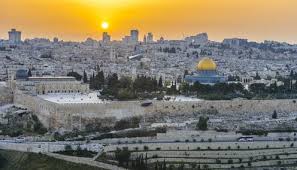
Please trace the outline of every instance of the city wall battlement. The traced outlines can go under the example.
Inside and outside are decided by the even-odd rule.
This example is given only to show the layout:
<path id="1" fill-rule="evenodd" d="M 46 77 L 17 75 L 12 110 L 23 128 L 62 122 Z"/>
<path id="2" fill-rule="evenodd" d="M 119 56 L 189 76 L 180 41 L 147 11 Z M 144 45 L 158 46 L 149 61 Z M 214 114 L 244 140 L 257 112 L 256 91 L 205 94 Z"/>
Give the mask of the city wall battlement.
<path id="1" fill-rule="evenodd" d="M 99 123 L 111 126 L 115 123 L 115 121 L 120 119 L 134 116 L 157 117 L 167 116 L 170 115 L 177 118 L 189 115 L 193 115 L 193 113 L 203 114 L 211 112 L 215 114 L 238 117 L 242 115 L 259 113 L 260 114 L 272 114 L 275 110 L 279 113 L 288 113 L 297 112 L 297 104 L 295 100 L 245 100 L 211 101 L 172 102 L 164 101 L 154 101 L 152 105 L 147 107 L 142 107 L 140 101 L 118 101 L 106 103 L 88 104 L 81 103 L 77 104 L 60 104 L 51 102 L 40 98 L 36 96 L 31 96 L 17 91 L 14 96 L 14 103 L 22 105 L 32 110 L 46 127 L 50 129 L 57 129 L 62 128 L 70 130 L 76 128 L 81 130 L 85 129 L 86 124 Z"/>

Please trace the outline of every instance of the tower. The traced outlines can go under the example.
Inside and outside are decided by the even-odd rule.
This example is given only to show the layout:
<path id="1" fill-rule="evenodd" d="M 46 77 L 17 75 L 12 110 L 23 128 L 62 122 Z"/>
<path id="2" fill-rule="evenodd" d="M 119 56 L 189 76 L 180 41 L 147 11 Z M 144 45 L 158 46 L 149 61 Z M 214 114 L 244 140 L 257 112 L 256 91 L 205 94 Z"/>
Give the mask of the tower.
<path id="1" fill-rule="evenodd" d="M 12 44 L 17 44 L 21 42 L 21 32 L 20 31 L 16 31 L 16 29 L 10 29 L 12 30 L 8 32 L 9 36 L 9 42 Z"/>
<path id="2" fill-rule="evenodd" d="M 103 34 L 102 41 L 106 43 L 106 42 L 110 42 L 111 38 L 111 37 L 107 32 L 103 32 Z"/>
<path id="3" fill-rule="evenodd" d="M 152 43 L 153 41 L 153 35 L 150 31 L 150 33 L 148 33 L 147 37 L 147 41 L 148 43 Z"/>
<path id="4" fill-rule="evenodd" d="M 131 30 L 130 35 L 130 39 L 132 43 L 137 43 L 139 40 L 139 31 L 137 30 Z"/>

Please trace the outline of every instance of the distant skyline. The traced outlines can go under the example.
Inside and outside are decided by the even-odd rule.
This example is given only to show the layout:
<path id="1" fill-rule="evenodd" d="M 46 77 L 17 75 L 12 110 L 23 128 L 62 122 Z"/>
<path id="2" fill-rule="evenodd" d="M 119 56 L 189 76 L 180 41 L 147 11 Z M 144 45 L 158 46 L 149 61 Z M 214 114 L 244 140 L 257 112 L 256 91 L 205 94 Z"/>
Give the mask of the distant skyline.
<path id="1" fill-rule="evenodd" d="M 23 39 L 36 37 L 41 38 L 47 38 L 51 39 L 57 37 L 64 40 L 83 41 L 90 37 L 94 39 L 101 39 L 103 31 L 107 31 L 111 35 L 113 40 L 118 40 L 125 36 L 130 34 L 130 29 L 139 29 L 141 41 L 145 33 L 152 32 L 156 40 L 162 36 L 166 39 L 181 39 L 187 36 L 194 35 L 198 33 L 207 32 L 210 40 L 221 41 L 225 38 L 246 38 L 253 41 L 273 40 L 282 42 L 297 43 L 297 12 L 296 8 L 297 4 L 297 0 L 0 0 L 0 39 L 8 39 L 7 32 L 12 28 L 22 31 L 22 35 Z M 101 25 L 103 21 L 109 22 L 109 28 L 106 30 L 102 30 Z"/>

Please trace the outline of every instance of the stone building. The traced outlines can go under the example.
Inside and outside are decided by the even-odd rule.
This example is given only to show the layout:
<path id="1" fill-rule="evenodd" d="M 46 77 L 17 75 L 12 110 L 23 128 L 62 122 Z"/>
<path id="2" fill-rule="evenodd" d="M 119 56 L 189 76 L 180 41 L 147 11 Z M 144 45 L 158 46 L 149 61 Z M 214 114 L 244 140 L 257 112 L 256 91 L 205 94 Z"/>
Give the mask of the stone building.
<path id="1" fill-rule="evenodd" d="M 33 94 L 42 95 L 53 93 L 88 93 L 89 91 L 88 85 L 87 84 L 83 84 L 75 79 L 74 77 L 29 77 L 28 80 L 28 82 L 32 84 L 35 87 L 31 90 Z"/>
<path id="2" fill-rule="evenodd" d="M 15 89 L 20 90 L 31 95 L 44 95 L 56 93 L 89 93 L 89 87 L 88 85 L 76 80 L 74 77 L 65 76 L 55 77 L 50 76 L 42 77 L 30 77 L 27 70 L 21 69 L 23 70 L 18 70 L 16 73 L 15 78 L 13 78 L 9 81 L 9 85 L 14 91 Z"/>

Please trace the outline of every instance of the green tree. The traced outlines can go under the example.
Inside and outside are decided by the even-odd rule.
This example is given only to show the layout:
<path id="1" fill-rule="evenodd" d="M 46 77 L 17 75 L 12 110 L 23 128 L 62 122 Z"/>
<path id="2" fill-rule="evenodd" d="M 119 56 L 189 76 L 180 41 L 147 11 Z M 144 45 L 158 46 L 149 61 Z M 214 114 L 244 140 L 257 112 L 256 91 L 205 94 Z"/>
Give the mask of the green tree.
<path id="1" fill-rule="evenodd" d="M 184 78 L 187 76 L 185 75 L 189 75 L 189 71 L 187 69 L 186 71 L 185 69 L 183 78 Z"/>
<path id="2" fill-rule="evenodd" d="M 163 87 L 163 80 L 161 75 L 158 82 L 158 87 L 161 88 Z"/>
<path id="3" fill-rule="evenodd" d="M 85 71 L 84 69 L 83 80 L 83 82 L 86 83 L 88 82 L 88 77 L 86 72 Z"/>
<path id="4" fill-rule="evenodd" d="M 209 119 L 201 116 L 199 119 L 198 124 L 197 122 L 196 129 L 199 130 L 203 130 L 203 131 L 208 129 L 207 125 L 208 126 L 207 124 L 208 120 Z"/>
<path id="5" fill-rule="evenodd" d="M 95 77 L 93 81 L 94 81 L 93 84 L 94 82 L 94 87 L 97 91 L 98 90 L 102 89 L 105 82 L 104 72 L 103 71 L 99 71 Z"/>
<path id="6" fill-rule="evenodd" d="M 276 110 L 274 110 L 272 115 L 272 119 L 277 119 L 278 115 L 277 117 L 277 113 Z"/>
<path id="7" fill-rule="evenodd" d="M 261 78 L 258 73 L 257 71 L 256 74 L 256 75 L 254 79 L 257 80 L 261 80 Z"/>
<path id="8" fill-rule="evenodd" d="M 69 144 L 65 145 L 65 149 L 64 147 L 65 151 L 71 151 L 72 149 L 71 145 L 67 145 Z"/>
<path id="9" fill-rule="evenodd" d="M 127 165 L 130 159 L 131 155 L 131 152 L 127 149 L 129 148 L 123 148 L 123 150 L 122 150 L 118 148 L 117 149 L 115 152 L 115 158 L 119 163 L 120 166 L 124 165 L 125 162 L 126 164 Z"/>
<path id="10" fill-rule="evenodd" d="M 28 71 L 28 77 L 32 77 L 32 73 L 30 68 Z"/>
<path id="11" fill-rule="evenodd" d="M 95 78 L 94 71 L 91 77 L 90 76 L 89 88 L 91 89 L 95 89 Z"/>
<path id="12" fill-rule="evenodd" d="M 74 77 L 76 77 L 74 78 L 78 81 L 81 81 L 82 77 L 81 75 L 76 72 L 72 71 L 73 72 L 69 72 L 67 75 L 67 76 Z"/>

